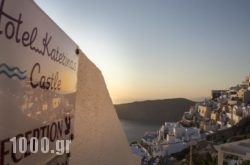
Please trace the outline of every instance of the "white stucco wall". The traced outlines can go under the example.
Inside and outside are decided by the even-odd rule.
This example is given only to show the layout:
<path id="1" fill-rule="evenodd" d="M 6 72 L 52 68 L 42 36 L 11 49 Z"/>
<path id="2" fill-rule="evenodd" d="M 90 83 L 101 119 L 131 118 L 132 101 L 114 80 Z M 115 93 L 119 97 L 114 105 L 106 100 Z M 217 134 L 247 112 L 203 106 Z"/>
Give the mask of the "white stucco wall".
<path id="1" fill-rule="evenodd" d="M 87 59 L 85 55 L 81 54 L 79 59 L 78 82 L 77 102 L 76 106 L 74 132 L 75 137 L 70 147 L 71 155 L 70 160 L 70 164 L 75 165 L 80 165 L 84 164 L 89 165 L 140 165 L 140 159 L 131 153 L 127 140 L 117 116 L 100 70 L 89 60 Z"/>

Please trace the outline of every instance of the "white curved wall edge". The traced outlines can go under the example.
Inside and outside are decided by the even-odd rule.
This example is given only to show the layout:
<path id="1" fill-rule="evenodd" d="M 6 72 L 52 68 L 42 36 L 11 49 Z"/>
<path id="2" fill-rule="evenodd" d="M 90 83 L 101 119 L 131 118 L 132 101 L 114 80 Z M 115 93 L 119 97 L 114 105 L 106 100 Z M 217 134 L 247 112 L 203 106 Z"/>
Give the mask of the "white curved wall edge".
<path id="1" fill-rule="evenodd" d="M 129 147 L 129 145 L 118 118 L 114 108 L 102 75 L 101 71 L 82 53 L 79 58 L 78 79 L 78 86 L 76 102 L 76 107 L 74 129 L 75 134 L 74 139 L 70 147 L 71 156 L 70 159 L 70 164 L 103 165 L 140 165 L 140 158 L 133 155 Z"/>

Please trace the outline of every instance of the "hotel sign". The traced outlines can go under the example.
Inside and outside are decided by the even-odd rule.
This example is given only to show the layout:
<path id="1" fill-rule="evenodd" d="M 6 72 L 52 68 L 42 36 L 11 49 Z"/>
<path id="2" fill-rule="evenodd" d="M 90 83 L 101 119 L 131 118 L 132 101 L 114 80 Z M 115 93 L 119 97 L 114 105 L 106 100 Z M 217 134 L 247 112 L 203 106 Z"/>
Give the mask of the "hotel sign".
<path id="1" fill-rule="evenodd" d="M 0 0 L 0 165 L 25 164 L 44 164 L 53 157 L 56 147 L 56 140 L 67 140 L 73 138 L 73 125 L 75 105 L 78 63 L 78 53 L 77 46 L 49 17 L 31 0 L 24 0 L 20 1 L 12 0 Z M 39 151 L 36 153 L 32 153 L 29 146 L 26 152 L 13 152 L 13 145 L 10 140 L 14 137 L 19 138 L 26 138 L 29 145 L 31 137 L 35 137 L 39 140 L 45 137 L 49 139 L 49 152 L 46 154 Z"/>

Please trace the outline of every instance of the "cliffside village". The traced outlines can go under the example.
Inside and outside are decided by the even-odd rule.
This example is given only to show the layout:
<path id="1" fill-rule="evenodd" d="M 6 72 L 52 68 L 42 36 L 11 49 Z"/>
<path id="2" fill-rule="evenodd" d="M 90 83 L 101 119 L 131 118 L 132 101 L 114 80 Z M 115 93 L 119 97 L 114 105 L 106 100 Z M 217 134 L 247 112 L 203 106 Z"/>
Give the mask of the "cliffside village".
<path id="1" fill-rule="evenodd" d="M 198 142 L 207 141 L 207 136 L 208 136 L 221 130 L 225 130 L 234 126 L 244 118 L 250 115 L 250 73 L 243 82 L 226 90 L 211 90 L 211 98 L 206 98 L 204 101 L 196 103 L 194 106 L 190 107 L 189 111 L 184 113 L 181 121 L 175 123 L 169 122 L 164 123 L 158 131 L 154 132 L 146 132 L 142 138 L 140 144 L 131 144 L 131 148 L 133 153 L 142 157 L 142 164 L 162 164 L 163 161 L 162 158 L 171 156 L 186 149 L 196 145 Z M 229 164 L 233 162 L 240 164 L 245 160 L 250 160 L 250 140 L 245 140 L 246 145 L 238 145 L 244 142 L 225 143 L 220 145 L 212 146 L 217 152 L 216 164 L 222 164 L 226 162 Z M 167 164 L 165 159 L 163 164 Z M 231 155 L 228 160 L 228 155 Z"/>
<path id="2" fill-rule="evenodd" d="M 229 128 L 233 125 L 237 124 L 240 120 L 250 115 L 250 75 L 245 77 L 245 79 L 241 84 L 231 87 L 227 90 L 211 90 L 211 99 L 205 99 L 202 103 L 198 103 L 194 106 L 190 108 L 189 112 L 185 112 L 181 122 L 185 125 L 195 125 L 202 130 L 207 131 L 215 131 L 219 129 Z"/>

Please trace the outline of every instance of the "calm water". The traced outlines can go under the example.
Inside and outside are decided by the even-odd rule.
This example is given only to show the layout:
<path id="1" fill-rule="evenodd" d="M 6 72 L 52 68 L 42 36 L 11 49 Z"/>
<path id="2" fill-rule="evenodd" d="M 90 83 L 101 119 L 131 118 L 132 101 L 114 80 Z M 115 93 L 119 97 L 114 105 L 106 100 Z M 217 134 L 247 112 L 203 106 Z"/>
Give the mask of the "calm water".
<path id="1" fill-rule="evenodd" d="M 161 125 L 150 124 L 146 123 L 139 122 L 127 120 L 120 120 L 121 123 L 126 135 L 129 142 L 135 141 L 139 141 L 146 131 L 157 131 L 160 127 Z"/>

